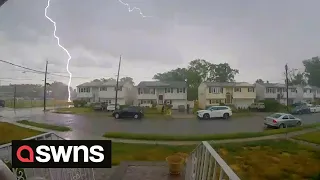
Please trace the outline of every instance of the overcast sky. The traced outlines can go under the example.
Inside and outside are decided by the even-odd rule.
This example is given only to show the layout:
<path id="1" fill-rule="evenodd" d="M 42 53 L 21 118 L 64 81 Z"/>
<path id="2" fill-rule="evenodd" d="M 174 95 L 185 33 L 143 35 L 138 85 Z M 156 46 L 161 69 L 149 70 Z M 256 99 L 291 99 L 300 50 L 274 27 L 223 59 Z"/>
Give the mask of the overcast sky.
<path id="1" fill-rule="evenodd" d="M 202 58 L 213 63 L 220 63 L 227 62 L 234 68 L 239 69 L 240 74 L 235 77 L 237 81 L 253 82 L 258 78 L 275 82 L 283 82 L 282 74 L 285 63 L 294 68 L 302 68 L 302 60 L 315 56 L 320 55 L 320 30 L 319 15 L 320 0 L 303 1 L 299 0 L 240 0 L 122 0 L 132 6 L 140 7 L 144 15 L 153 17 L 142 18 L 138 11 L 129 12 L 127 8 L 117 0 L 51 0 L 51 4 L 48 14 L 57 24 L 57 34 L 61 39 L 61 44 L 67 48 L 72 56 L 70 70 L 76 78 L 72 82 L 73 87 L 81 83 L 97 78 L 103 78 L 115 77 L 120 53 L 123 57 L 123 61 L 120 76 L 132 76 L 136 83 L 143 80 L 151 80 L 154 74 L 180 67 L 186 67 L 189 61 L 198 58 Z M 46 58 L 49 62 L 48 72 L 68 74 L 66 70 L 67 56 L 65 52 L 57 46 L 57 41 L 53 36 L 53 24 L 44 15 L 44 10 L 47 4 L 47 0 L 10 0 L 0 8 L 0 59 L 6 60 L 36 69 L 44 70 Z M 41 83 L 42 75 L 23 73 L 21 69 L 0 63 L 0 78 L 13 78 L 12 83 Z M 68 78 L 53 76 L 49 76 L 49 81 L 59 80 L 67 83 Z M 1 84 L 10 83 L 9 79 L 1 80 Z"/>

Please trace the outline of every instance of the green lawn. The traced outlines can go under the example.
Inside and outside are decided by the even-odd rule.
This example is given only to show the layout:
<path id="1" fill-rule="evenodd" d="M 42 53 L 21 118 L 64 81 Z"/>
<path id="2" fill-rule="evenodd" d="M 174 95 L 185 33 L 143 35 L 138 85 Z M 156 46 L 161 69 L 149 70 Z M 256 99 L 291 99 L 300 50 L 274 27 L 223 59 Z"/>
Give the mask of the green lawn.
<path id="1" fill-rule="evenodd" d="M 304 134 L 294 137 L 294 139 L 296 139 L 306 141 L 312 143 L 319 144 L 320 146 L 320 130 L 318 131 L 312 132 Z"/>
<path id="2" fill-rule="evenodd" d="M 297 131 L 302 130 L 307 128 L 311 128 L 320 126 L 320 122 L 316 124 L 308 125 L 300 127 L 291 128 L 279 129 L 266 130 L 262 132 L 255 132 L 241 133 L 219 134 L 194 135 L 185 136 L 177 135 L 171 135 L 149 134 L 140 134 L 117 132 L 108 132 L 103 135 L 104 137 L 111 138 L 129 139 L 142 140 L 157 140 L 162 141 L 160 140 L 171 141 L 194 141 L 215 140 L 232 139 L 247 138 L 272 135 L 280 134 Z"/>
<path id="3" fill-rule="evenodd" d="M 24 128 L 19 126 L 13 125 L 9 123 L 4 122 L 0 122 L 0 144 L 3 144 L 11 142 L 13 140 L 18 140 L 23 139 L 34 136 L 44 133 L 44 132 L 37 131 L 30 129 Z"/>
<path id="4" fill-rule="evenodd" d="M 58 131 L 65 132 L 65 131 L 69 131 L 72 130 L 68 127 L 64 126 L 53 125 L 44 123 L 39 123 L 26 120 L 22 120 L 20 121 L 16 121 L 19 123 L 32 126 L 46 129 Z"/>
<path id="5" fill-rule="evenodd" d="M 26 108 L 39 107 L 43 107 L 43 103 L 44 104 L 43 100 L 16 100 L 16 108 Z M 46 105 L 47 107 L 62 106 L 66 106 L 71 104 L 66 101 L 62 100 L 48 100 L 46 101 Z M 5 106 L 11 108 L 15 107 L 14 106 L 14 101 L 12 100 L 6 100 L 5 102 Z"/>

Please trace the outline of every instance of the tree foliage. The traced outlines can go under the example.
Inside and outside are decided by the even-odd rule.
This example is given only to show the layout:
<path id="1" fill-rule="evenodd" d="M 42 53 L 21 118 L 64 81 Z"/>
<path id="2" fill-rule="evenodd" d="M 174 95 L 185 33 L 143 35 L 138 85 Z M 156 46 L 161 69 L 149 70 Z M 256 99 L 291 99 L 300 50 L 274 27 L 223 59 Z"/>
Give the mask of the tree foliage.
<path id="1" fill-rule="evenodd" d="M 309 85 L 320 87 L 320 60 L 318 56 L 317 57 L 313 57 L 310 59 L 305 60 L 304 59 L 303 64 L 305 68 L 305 76 L 306 76 L 308 80 L 308 84 L 311 84 Z"/>
<path id="2" fill-rule="evenodd" d="M 134 84 L 133 78 L 129 77 L 122 77 L 120 80 L 120 82 L 130 82 Z"/>
<path id="3" fill-rule="evenodd" d="M 187 68 L 179 68 L 175 69 L 162 73 L 158 73 L 152 78 L 161 81 L 186 81 L 188 86 L 188 100 L 193 100 L 197 99 L 198 95 L 198 88 L 201 83 L 206 81 L 225 82 L 233 82 L 236 74 L 240 72 L 236 69 L 232 69 L 228 63 L 213 64 L 203 59 L 197 59 L 190 62 Z"/>
<path id="4" fill-rule="evenodd" d="M 260 83 L 261 84 L 265 82 L 261 79 L 258 79 L 257 78 L 256 83 Z"/>
<path id="5" fill-rule="evenodd" d="M 296 74 L 296 70 L 292 70 L 288 72 L 288 84 L 291 85 L 306 85 L 307 83 L 307 81 L 305 77 L 305 73 L 303 72 L 299 72 L 299 70 Z"/>

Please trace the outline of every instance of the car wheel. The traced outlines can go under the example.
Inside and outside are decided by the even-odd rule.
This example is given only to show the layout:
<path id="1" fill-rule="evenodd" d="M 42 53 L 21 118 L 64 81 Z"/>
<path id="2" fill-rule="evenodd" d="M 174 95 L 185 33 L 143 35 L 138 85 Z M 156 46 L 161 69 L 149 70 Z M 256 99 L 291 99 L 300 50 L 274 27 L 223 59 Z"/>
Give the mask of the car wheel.
<path id="1" fill-rule="evenodd" d="M 204 114 L 203 117 L 205 119 L 210 119 L 210 115 L 208 114 Z"/>
<path id="2" fill-rule="evenodd" d="M 283 124 L 280 124 L 279 127 L 281 129 L 287 127 Z"/>
<path id="3" fill-rule="evenodd" d="M 133 118 L 135 119 L 139 119 L 139 115 L 137 114 L 135 114 Z"/>
<path id="4" fill-rule="evenodd" d="M 226 119 L 230 118 L 229 117 L 229 115 L 230 114 L 227 113 L 223 114 L 223 118 Z"/>
<path id="5" fill-rule="evenodd" d="M 301 121 L 299 121 L 295 124 L 298 126 L 301 126 L 302 122 L 301 124 Z"/>
<path id="6" fill-rule="evenodd" d="M 117 119 L 121 118 L 119 117 L 121 116 L 117 113 L 113 116 Z"/>

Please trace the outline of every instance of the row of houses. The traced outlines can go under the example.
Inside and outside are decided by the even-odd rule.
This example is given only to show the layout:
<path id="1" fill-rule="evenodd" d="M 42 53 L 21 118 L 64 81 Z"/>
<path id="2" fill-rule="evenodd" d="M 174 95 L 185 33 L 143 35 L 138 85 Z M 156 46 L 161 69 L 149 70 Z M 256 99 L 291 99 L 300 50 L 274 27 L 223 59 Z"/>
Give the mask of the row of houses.
<path id="1" fill-rule="evenodd" d="M 258 83 L 252 84 L 245 82 L 227 82 L 223 83 L 215 82 L 202 82 L 198 88 L 198 98 L 200 109 L 210 105 L 217 105 L 221 103 L 229 105 L 231 104 L 239 108 L 246 108 L 257 100 L 272 99 L 276 100 L 285 105 L 287 101 L 286 87 L 285 84 L 273 83 Z M 126 105 L 152 106 L 152 104 L 162 105 L 163 104 L 171 104 L 175 110 L 180 106 L 186 107 L 187 103 L 187 86 L 186 82 L 180 81 L 163 82 L 161 81 L 142 81 L 136 87 L 130 82 L 119 82 L 118 89 L 118 104 L 123 105 L 128 104 Z M 107 82 L 89 82 L 77 86 L 77 98 L 86 100 L 90 102 L 106 102 L 109 104 L 115 104 L 116 85 L 116 81 L 109 81 Z M 320 98 L 320 88 L 310 86 L 289 86 L 288 99 L 290 104 L 298 102 L 308 102 L 310 103 Z"/>

